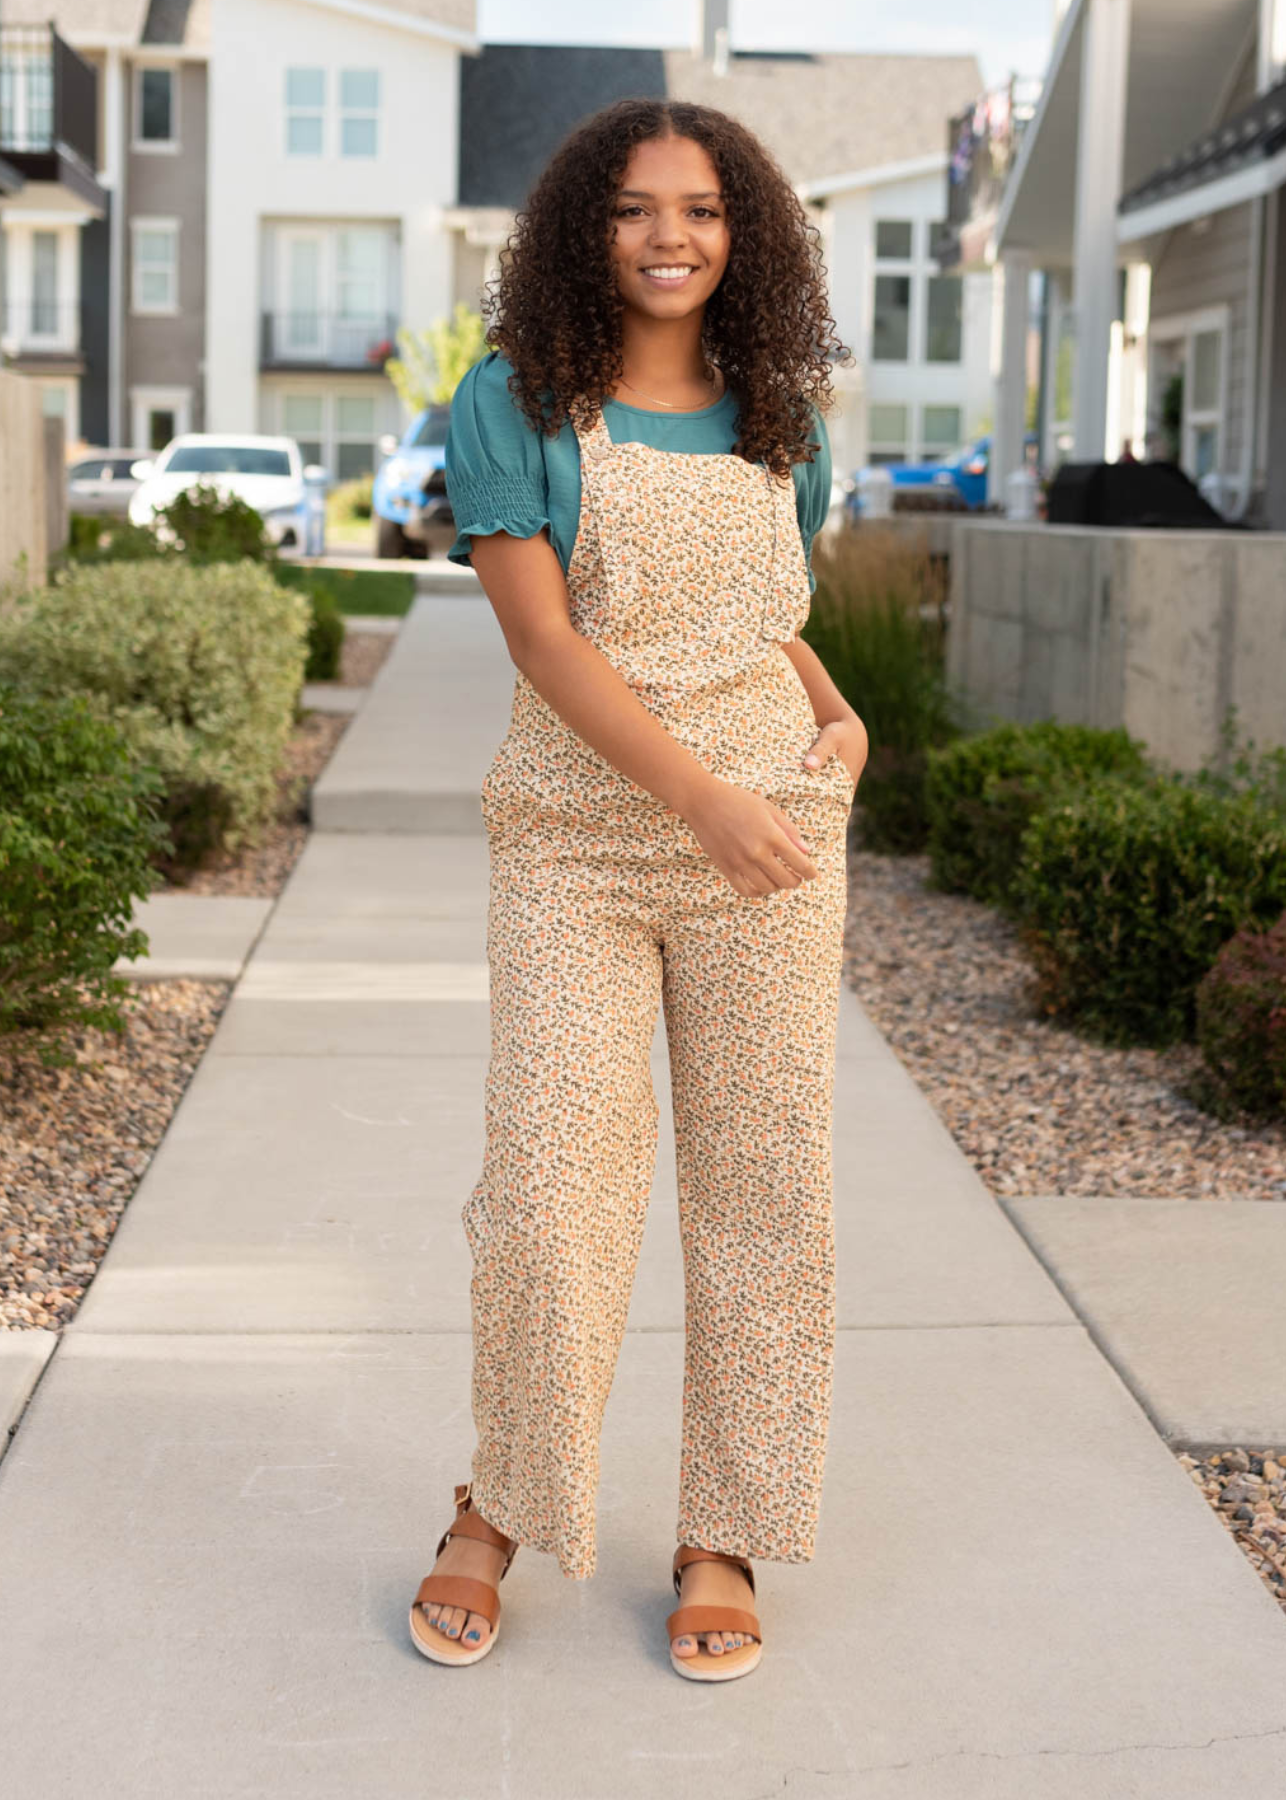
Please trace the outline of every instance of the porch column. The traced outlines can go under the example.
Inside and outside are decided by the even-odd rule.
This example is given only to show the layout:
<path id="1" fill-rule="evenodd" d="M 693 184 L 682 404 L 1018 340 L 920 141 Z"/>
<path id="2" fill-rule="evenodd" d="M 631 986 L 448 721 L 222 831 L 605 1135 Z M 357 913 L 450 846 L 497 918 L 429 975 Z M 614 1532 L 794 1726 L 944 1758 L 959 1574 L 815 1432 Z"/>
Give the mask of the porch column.
<path id="1" fill-rule="evenodd" d="M 1073 263 L 1075 354 L 1073 413 L 1073 459 L 1080 461 L 1102 461 L 1106 456 L 1107 406 L 1111 327 L 1115 309 L 1117 205 L 1121 190 L 1131 0 L 1087 0 L 1084 10 L 1076 178 Z"/>
<path id="2" fill-rule="evenodd" d="M 1001 326 L 999 353 L 993 364 L 995 376 L 993 412 L 994 424 L 988 474 L 987 501 L 1006 506 L 1008 476 L 1022 466 L 1025 418 L 1031 258 L 1013 251 L 1002 258 Z"/>

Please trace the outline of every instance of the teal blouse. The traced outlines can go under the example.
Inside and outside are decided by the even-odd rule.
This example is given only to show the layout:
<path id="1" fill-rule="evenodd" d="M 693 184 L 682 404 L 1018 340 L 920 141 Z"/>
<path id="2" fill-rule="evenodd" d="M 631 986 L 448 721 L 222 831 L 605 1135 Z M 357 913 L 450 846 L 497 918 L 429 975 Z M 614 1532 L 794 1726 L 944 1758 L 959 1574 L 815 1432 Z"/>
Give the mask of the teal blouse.
<path id="1" fill-rule="evenodd" d="M 445 450 L 445 480 L 458 534 L 447 554 L 450 561 L 468 565 L 471 534 L 486 535 L 502 529 L 518 538 L 536 535 L 545 524 L 565 572 L 568 568 L 577 532 L 580 507 L 580 448 L 569 420 L 553 438 L 533 430 L 506 387 L 513 364 L 497 351 L 491 351 L 465 372 L 453 396 Z M 737 399 L 731 389 L 711 406 L 688 412 L 661 412 L 606 398 L 601 409 L 612 442 L 638 441 L 663 450 L 699 454 L 730 453 L 736 434 Z M 813 537 L 826 519 L 831 489 L 831 450 L 823 417 L 814 406 L 816 460 L 794 464 L 796 508 L 811 593 L 816 587 L 810 559 Z"/>

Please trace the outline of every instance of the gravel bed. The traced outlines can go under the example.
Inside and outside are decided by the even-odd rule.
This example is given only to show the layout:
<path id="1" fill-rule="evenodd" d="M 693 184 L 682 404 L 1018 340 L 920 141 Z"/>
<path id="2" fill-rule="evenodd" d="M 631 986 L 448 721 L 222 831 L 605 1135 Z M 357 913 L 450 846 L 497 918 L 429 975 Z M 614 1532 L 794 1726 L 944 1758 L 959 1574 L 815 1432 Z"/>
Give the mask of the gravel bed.
<path id="1" fill-rule="evenodd" d="M 1010 922 L 997 911 L 965 896 L 936 893 L 925 885 L 929 858 L 882 856 L 850 849 L 850 904 L 845 947 L 845 978 L 925 1093 L 988 1188 L 997 1195 L 1134 1195 L 1172 1198 L 1286 1200 L 1286 1122 L 1220 1122 L 1187 1097 L 1185 1085 L 1202 1065 L 1192 1044 L 1161 1051 L 1101 1047 L 1032 1012 L 1028 993 L 1032 970 Z"/>
<path id="2" fill-rule="evenodd" d="M 76 1060 L 65 1068 L 47 1069 L 15 1039 L 0 1040 L 0 1329 L 59 1328 L 72 1318 L 218 1022 L 231 988 L 229 983 L 178 981 L 139 985 L 126 1003 L 128 1025 L 124 1037 L 96 1029 L 68 1035 L 64 1045 Z"/>
<path id="3" fill-rule="evenodd" d="M 1286 1449 L 1250 1449 L 1241 1446 L 1200 1457 L 1184 1452 L 1176 1460 L 1184 1467 L 1279 1604 L 1286 1610 Z"/>
<path id="4" fill-rule="evenodd" d="M 388 634 L 347 629 L 342 649 L 339 685 L 347 687 L 369 687 L 393 647 L 394 637 Z"/>

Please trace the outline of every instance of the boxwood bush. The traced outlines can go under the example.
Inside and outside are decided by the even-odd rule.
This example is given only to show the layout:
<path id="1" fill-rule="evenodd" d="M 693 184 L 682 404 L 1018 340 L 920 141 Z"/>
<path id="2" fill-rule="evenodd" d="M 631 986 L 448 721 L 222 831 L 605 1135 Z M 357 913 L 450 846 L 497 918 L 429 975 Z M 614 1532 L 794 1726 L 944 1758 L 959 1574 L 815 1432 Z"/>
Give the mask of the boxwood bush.
<path id="1" fill-rule="evenodd" d="M 1196 989 L 1196 1036 L 1213 1084 L 1215 1109 L 1226 1112 L 1241 1108 L 1258 1114 L 1286 1113 L 1286 916 L 1286 912 L 1265 932 L 1243 927 L 1225 944 Z"/>
<path id="2" fill-rule="evenodd" d="M 930 751 L 927 761 L 925 796 L 932 884 L 944 890 L 966 892 L 982 901 L 1013 908 L 1024 833 L 1040 808 L 1083 787 L 1088 778 L 1109 774 L 1128 779 L 1144 779 L 1149 769 L 1143 745 L 1122 729 L 1106 730 L 1050 720 L 1023 725 L 1005 724 Z"/>
<path id="3" fill-rule="evenodd" d="M 1038 1000 L 1048 1012 L 1067 1014 L 1106 1042 L 1160 1044 L 1193 1034 L 1196 990 L 1223 944 L 1244 926 L 1266 928 L 1286 907 L 1286 820 L 1251 796 L 1217 794 L 1166 775 L 1136 784 L 1107 776 L 1091 782 L 1077 797 L 1060 799 L 1038 810 L 1027 827 L 1016 887 L 1024 932 L 1038 971 Z"/>
<path id="4" fill-rule="evenodd" d="M 160 769 L 164 784 L 162 815 L 173 831 L 172 870 L 190 866 L 220 843 L 233 848 L 270 818 L 276 799 L 276 774 L 293 721 L 307 653 L 310 607 L 306 597 L 275 582 L 269 569 L 250 561 L 192 568 L 184 559 L 168 559 L 77 568 L 20 603 L 0 623 L 0 677 L 35 695 L 83 694 L 100 716 L 117 722 L 139 759 Z"/>
<path id="5" fill-rule="evenodd" d="M 111 973 L 116 958 L 144 954 L 148 939 L 132 923 L 134 900 L 146 897 L 155 882 L 151 861 L 165 842 L 165 830 L 155 814 L 161 783 L 155 772 L 139 766 L 124 733 L 80 698 L 40 700 L 0 686 L 0 1033 L 92 1025 L 121 1031 L 124 1022 L 119 1003 L 129 984 Z"/>

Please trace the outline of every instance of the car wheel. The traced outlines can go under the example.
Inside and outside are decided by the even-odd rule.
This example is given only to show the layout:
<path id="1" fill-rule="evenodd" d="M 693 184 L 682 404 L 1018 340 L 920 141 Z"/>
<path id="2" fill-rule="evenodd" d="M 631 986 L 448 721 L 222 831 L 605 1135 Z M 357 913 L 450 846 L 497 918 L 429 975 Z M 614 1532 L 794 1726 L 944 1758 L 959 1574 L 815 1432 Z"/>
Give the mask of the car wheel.
<path id="1" fill-rule="evenodd" d="M 405 558 L 411 553 L 407 538 L 401 526 L 397 521 L 378 516 L 377 524 L 376 550 L 378 558 Z"/>

